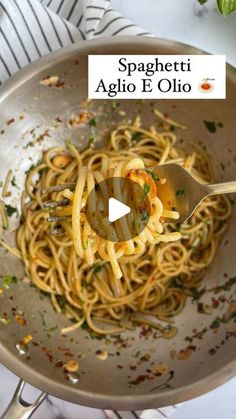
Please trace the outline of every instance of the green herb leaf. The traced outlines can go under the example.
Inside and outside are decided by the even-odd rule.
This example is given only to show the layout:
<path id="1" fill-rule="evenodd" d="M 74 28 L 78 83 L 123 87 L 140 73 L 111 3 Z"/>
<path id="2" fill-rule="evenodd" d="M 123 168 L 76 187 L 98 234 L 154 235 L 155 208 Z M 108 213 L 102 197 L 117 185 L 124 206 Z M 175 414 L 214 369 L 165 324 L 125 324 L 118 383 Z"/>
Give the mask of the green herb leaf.
<path id="1" fill-rule="evenodd" d="M 2 286 L 7 289 L 11 286 L 9 285 L 16 284 L 18 280 L 15 276 L 5 276 L 4 278 L 3 276 L 3 281 Z"/>
<path id="2" fill-rule="evenodd" d="M 142 212 L 141 215 L 141 221 L 145 221 L 148 220 L 148 213 L 146 212 Z"/>
<path id="3" fill-rule="evenodd" d="M 89 283 L 84 279 L 82 279 L 81 283 L 82 287 L 87 288 L 89 285 Z"/>
<path id="4" fill-rule="evenodd" d="M 25 171 L 25 174 L 27 174 L 37 166 L 34 164 L 32 164 L 29 168 L 29 169 Z"/>
<path id="5" fill-rule="evenodd" d="M 137 132 L 133 133 L 131 138 L 133 142 L 137 142 L 142 138 L 143 134 L 140 132 Z"/>
<path id="6" fill-rule="evenodd" d="M 56 298 L 59 305 L 61 309 L 64 309 L 65 305 L 67 301 L 65 297 L 60 295 L 57 295 Z"/>
<path id="7" fill-rule="evenodd" d="M 206 127 L 210 133 L 215 133 L 217 129 L 216 124 L 214 121 L 207 121 L 205 120 L 203 121 Z"/>
<path id="8" fill-rule="evenodd" d="M 16 183 L 16 179 L 14 175 L 11 181 L 11 185 L 14 186 L 19 189 L 18 185 Z"/>
<path id="9" fill-rule="evenodd" d="M 206 0 L 198 0 L 198 2 L 202 5 L 208 1 Z"/>
<path id="10" fill-rule="evenodd" d="M 10 205 L 5 205 L 7 213 L 7 214 L 10 218 L 14 213 L 17 213 L 17 208 L 13 207 Z"/>
<path id="11" fill-rule="evenodd" d="M 83 330 L 87 330 L 89 327 L 87 321 L 86 320 L 82 323 L 81 327 Z"/>
<path id="12" fill-rule="evenodd" d="M 95 117 L 93 117 L 89 122 L 89 126 L 92 127 L 93 127 L 97 126 L 98 122 L 98 119 Z"/>
<path id="13" fill-rule="evenodd" d="M 201 297 L 204 293 L 205 292 L 204 288 L 200 289 L 199 289 L 192 287 L 191 289 L 190 287 L 190 292 L 191 290 L 193 300 L 197 300 L 201 298 Z"/>
<path id="14" fill-rule="evenodd" d="M 114 100 L 112 100 L 112 104 L 111 107 L 112 111 L 115 111 L 119 105 L 119 103 L 118 103 Z"/>
<path id="15" fill-rule="evenodd" d="M 146 196 L 147 195 L 151 192 L 150 191 L 151 187 L 150 186 L 148 183 L 144 183 L 143 188 Z"/>
<path id="16" fill-rule="evenodd" d="M 97 273 L 101 271 L 105 265 L 105 264 L 106 263 L 102 264 L 95 263 L 93 266 L 93 273 Z"/>
<path id="17" fill-rule="evenodd" d="M 221 321 L 219 317 L 216 317 L 213 321 L 210 326 L 211 329 L 219 328 L 219 327 L 221 323 Z"/>
<path id="18" fill-rule="evenodd" d="M 92 143 L 93 145 L 93 143 L 95 139 L 94 135 L 92 134 L 89 135 L 88 145 L 89 147 Z"/>
<path id="19" fill-rule="evenodd" d="M 218 0 L 217 3 L 218 3 L 218 7 L 221 13 L 225 16 L 230 13 L 236 10 L 236 0 Z"/>
<path id="20" fill-rule="evenodd" d="M 147 173 L 152 177 L 155 182 L 158 182 L 159 180 L 159 176 L 155 173 L 152 171 L 154 170 L 148 169 L 145 170 L 146 172 Z"/>
<path id="21" fill-rule="evenodd" d="M 183 188 L 184 189 L 180 189 L 176 191 L 175 195 L 176 197 L 179 196 L 183 195 L 185 193 L 185 189 Z"/>

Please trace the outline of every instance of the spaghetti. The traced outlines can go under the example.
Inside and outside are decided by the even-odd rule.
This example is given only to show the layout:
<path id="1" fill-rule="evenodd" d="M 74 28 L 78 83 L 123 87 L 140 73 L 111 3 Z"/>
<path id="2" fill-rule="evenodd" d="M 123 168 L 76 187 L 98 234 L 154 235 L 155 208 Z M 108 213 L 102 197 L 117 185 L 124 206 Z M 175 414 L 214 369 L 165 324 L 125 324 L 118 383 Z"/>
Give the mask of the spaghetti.
<path id="1" fill-rule="evenodd" d="M 157 319 L 171 323 L 175 315 L 183 309 L 187 297 L 198 288 L 206 270 L 215 255 L 220 241 L 227 227 L 227 223 L 230 213 L 230 205 L 228 199 L 223 196 L 209 197 L 202 202 L 188 221 L 180 225 L 165 223 L 165 217 L 178 217 L 177 211 L 166 211 L 161 202 L 155 194 L 150 198 L 154 206 L 147 226 L 139 236 L 126 242 L 115 243 L 101 239 L 92 230 L 87 222 L 85 210 L 86 198 L 96 183 L 109 176 L 137 176 L 137 170 L 141 171 L 141 184 L 144 180 L 150 185 L 150 194 L 158 181 L 153 177 L 150 169 L 157 164 L 174 163 L 181 165 L 201 182 L 210 182 L 214 179 L 208 155 L 198 148 L 187 154 L 176 145 L 176 135 L 171 131 L 157 132 L 155 128 L 143 129 L 139 117 L 131 124 L 118 126 L 111 134 L 107 148 L 98 150 L 88 148 L 80 153 L 72 143 L 67 143 L 67 148 L 54 148 L 46 151 L 41 162 L 28 173 L 25 190 L 22 196 L 22 223 L 17 233 L 17 243 L 27 273 L 38 288 L 49 294 L 53 305 L 58 312 L 62 312 L 74 322 L 63 330 L 64 334 L 86 324 L 95 334 L 116 334 L 137 324 L 148 324 L 157 328 L 164 337 L 169 338 L 176 333 L 175 327 L 167 328 L 154 320 Z M 63 236 L 51 235 L 48 220 L 48 214 L 42 206 L 47 199 L 56 200 L 67 199 L 67 206 L 55 209 L 54 213 L 61 218 L 60 224 L 63 229 Z M 75 186 L 62 191 L 49 190 L 54 186 L 67 183 Z M 41 193 L 44 188 L 50 191 L 46 194 Z"/>

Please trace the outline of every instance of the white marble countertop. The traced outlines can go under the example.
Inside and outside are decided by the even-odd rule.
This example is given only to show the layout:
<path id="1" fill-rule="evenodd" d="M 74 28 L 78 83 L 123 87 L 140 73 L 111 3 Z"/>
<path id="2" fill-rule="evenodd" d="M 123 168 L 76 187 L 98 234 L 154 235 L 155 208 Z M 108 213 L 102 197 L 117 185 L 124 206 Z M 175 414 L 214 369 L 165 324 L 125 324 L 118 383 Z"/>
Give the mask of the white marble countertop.
<path id="1" fill-rule="evenodd" d="M 210 0 L 202 7 L 198 5 L 196 0 L 141 0 L 113 0 L 112 5 L 126 17 L 138 24 L 158 37 L 175 40 L 192 45 L 213 53 L 226 54 L 228 62 L 236 66 L 236 51 L 235 47 L 236 31 L 236 12 L 224 19 L 218 12 L 216 6 L 216 0 Z M 236 419 L 236 411 L 235 397 L 236 391 L 236 378 L 208 394 L 185 403 L 170 417 L 174 419 L 199 419 Z M 105 413 L 99 410 L 75 405 L 49 396 L 37 411 L 33 414 L 34 419 L 46 418 L 51 419 L 105 419 Z M 0 364 L 0 416 L 5 408 L 17 384 L 17 377 Z M 28 386 L 26 390 L 27 400 L 33 401 L 36 393 L 34 389 Z"/>

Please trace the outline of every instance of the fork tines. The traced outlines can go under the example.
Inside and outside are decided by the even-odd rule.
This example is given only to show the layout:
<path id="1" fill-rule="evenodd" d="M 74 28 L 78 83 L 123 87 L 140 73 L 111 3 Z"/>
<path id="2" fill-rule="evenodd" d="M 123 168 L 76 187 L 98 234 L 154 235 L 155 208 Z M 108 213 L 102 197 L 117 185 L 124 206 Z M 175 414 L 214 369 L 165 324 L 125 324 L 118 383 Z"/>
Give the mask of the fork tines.
<path id="1" fill-rule="evenodd" d="M 46 209 L 51 209 L 56 208 L 61 206 L 65 206 L 69 204 L 70 200 L 68 198 L 64 198 L 64 199 L 57 201 L 47 201 L 43 203 L 43 207 Z"/>
<path id="2" fill-rule="evenodd" d="M 75 188 L 76 184 L 75 182 L 73 183 L 68 183 L 52 186 L 47 188 L 43 188 L 41 189 L 41 193 L 44 194 L 51 192 L 57 192 L 62 191 L 66 189 L 74 190 L 73 189 Z"/>

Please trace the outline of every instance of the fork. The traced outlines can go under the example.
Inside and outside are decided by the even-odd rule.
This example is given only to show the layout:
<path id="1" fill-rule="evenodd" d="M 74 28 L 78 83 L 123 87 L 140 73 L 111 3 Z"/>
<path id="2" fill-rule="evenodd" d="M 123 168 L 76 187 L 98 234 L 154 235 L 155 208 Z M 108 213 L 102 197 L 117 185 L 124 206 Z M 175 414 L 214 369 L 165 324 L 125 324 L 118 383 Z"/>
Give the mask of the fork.
<path id="1" fill-rule="evenodd" d="M 161 181 L 157 183 L 157 194 L 166 210 L 176 211 L 179 213 L 179 217 L 175 219 L 165 219 L 173 223 L 181 223 L 187 220 L 193 213 L 197 207 L 206 197 L 214 195 L 233 193 L 236 193 L 236 181 L 213 184 L 203 184 L 195 180 L 190 173 L 180 166 L 176 164 L 167 164 L 158 166 L 151 169 L 157 176 L 157 179 Z M 44 208 L 48 210 L 54 210 L 59 207 L 63 207 L 68 205 L 70 201 L 66 197 L 58 201 L 47 201 L 43 203 Z M 68 189 L 73 191 L 77 183 L 64 183 L 66 184 L 57 185 L 46 189 L 42 189 L 42 193 L 59 192 Z M 47 222 L 56 223 L 66 220 L 71 216 L 55 216 L 57 215 L 47 217 Z M 59 235 L 64 234 L 62 228 L 53 228 L 49 231 L 51 235 Z"/>

